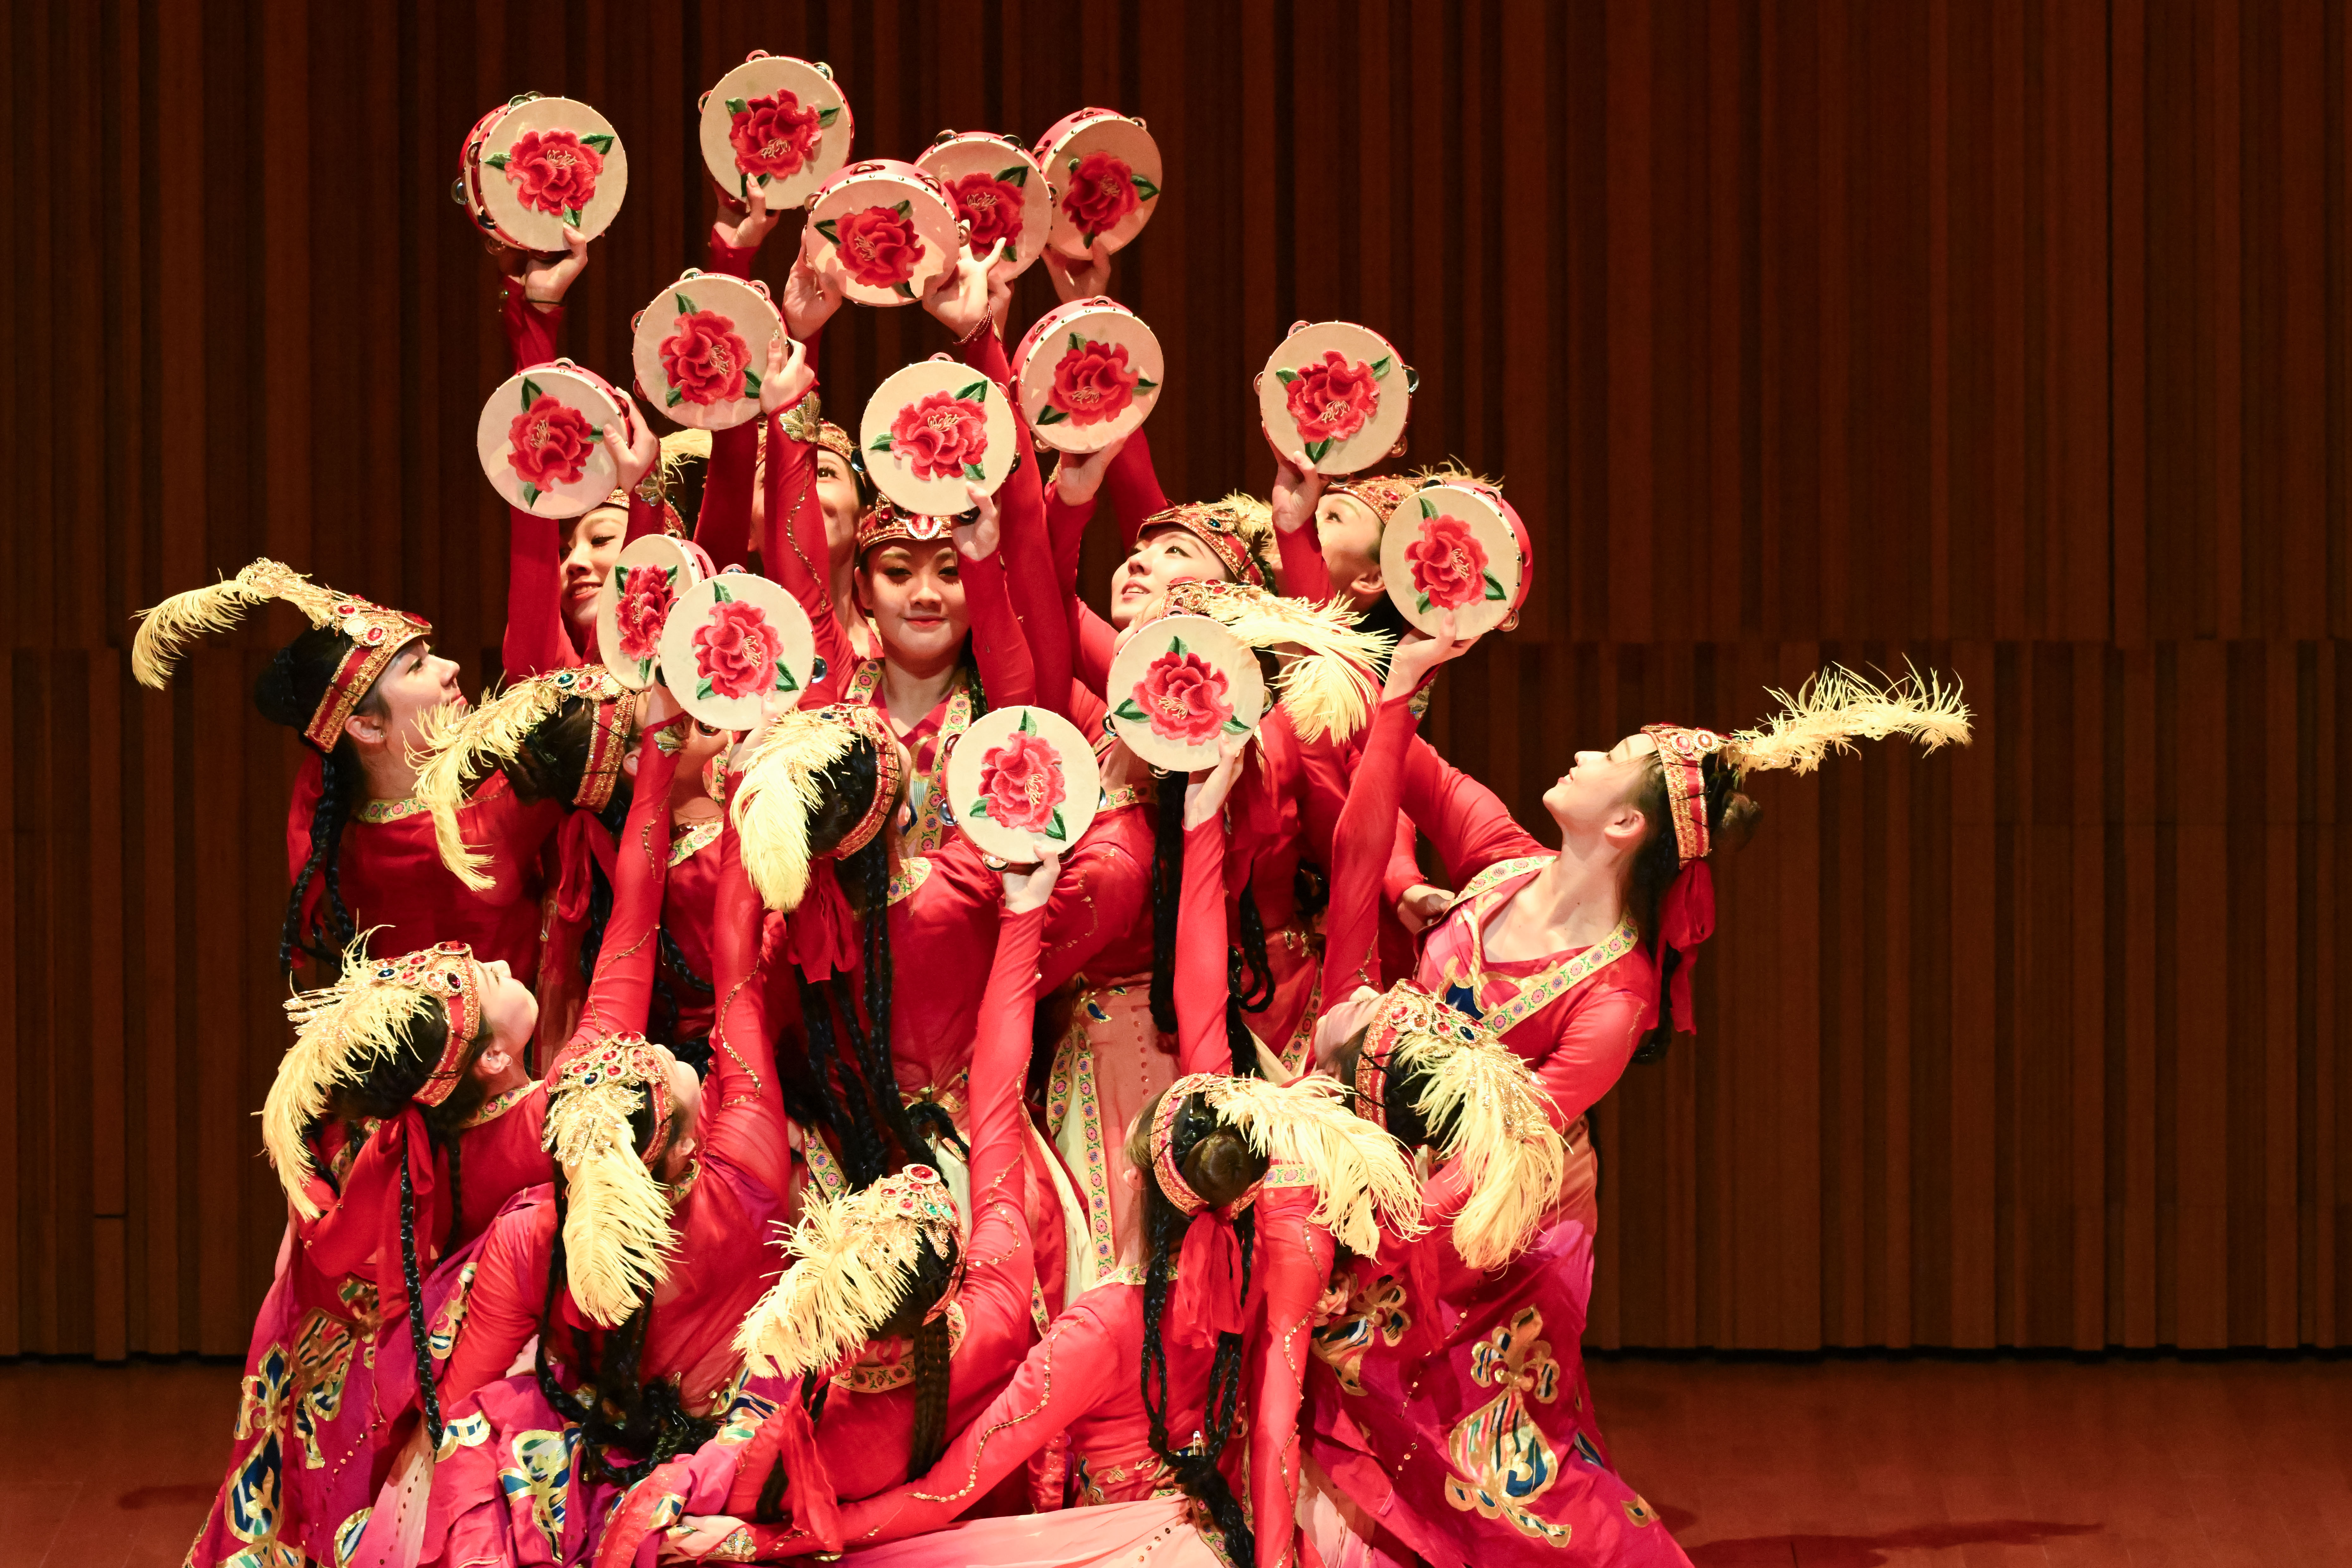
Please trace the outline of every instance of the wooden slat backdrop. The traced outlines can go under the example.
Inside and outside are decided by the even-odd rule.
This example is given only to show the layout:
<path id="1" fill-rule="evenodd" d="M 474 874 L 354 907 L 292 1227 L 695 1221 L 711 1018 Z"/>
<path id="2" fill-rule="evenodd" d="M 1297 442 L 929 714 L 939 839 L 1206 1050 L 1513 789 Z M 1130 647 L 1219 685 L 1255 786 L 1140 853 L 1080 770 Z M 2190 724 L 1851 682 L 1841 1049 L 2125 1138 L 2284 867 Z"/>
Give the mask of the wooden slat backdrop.
<path id="1" fill-rule="evenodd" d="M 1982 719 L 1972 750 L 1930 760 L 1884 748 L 1809 781 L 1761 779 L 1767 830 L 1720 873 L 1721 929 L 1699 969 L 1699 1038 L 1629 1077 L 1599 1114 L 1606 1205 L 1591 1339 L 1631 1345 L 2293 1346 L 2352 1339 L 2352 1075 L 2336 984 L 2352 934 L 2352 838 L 2343 835 L 2352 452 L 2352 28 L 2338 3 L 1957 0 L 1787 5 L 872 2 L 782 6 L 213 4 L 10 7 L 7 322 L 0 418 L 18 454 L 0 761 L 0 1006 L 13 1152 L 0 1162 L 0 1352 L 241 1352 L 282 1224 L 251 1118 L 284 1039 L 272 963 L 294 740 L 251 712 L 247 688 L 291 621 L 283 612 L 195 656 L 168 697 L 131 684 L 124 652 L 134 609 L 266 552 L 434 618 L 476 682 L 496 672 L 505 527 L 468 444 L 479 400 L 504 372 L 489 268 L 446 193 L 460 137 L 484 106 L 526 87 L 596 103 L 627 139 L 634 188 L 573 297 L 571 353 L 620 372 L 630 313 L 701 250 L 709 205 L 690 132 L 695 97 L 753 46 L 829 59 L 856 106 L 860 153 L 910 155 L 943 125 L 1037 132 L 1065 110 L 1102 101 L 1147 115 L 1167 154 L 1169 199 L 1116 282 L 1172 350 L 1152 441 L 1172 493 L 1265 484 L 1248 376 L 1292 319 L 1351 317 L 1385 330 L 1424 374 L 1412 451 L 1503 474 L 1537 538 L 1538 584 L 1523 627 L 1451 674 L 1431 732 L 1526 815 L 1570 754 L 1655 717 L 1736 724 L 1826 658 L 1958 672 Z M 920 311 L 849 310 L 829 333 L 824 369 L 836 408 L 941 336 Z M 1019 320 L 1051 302 L 1042 272 L 1021 285 Z"/>

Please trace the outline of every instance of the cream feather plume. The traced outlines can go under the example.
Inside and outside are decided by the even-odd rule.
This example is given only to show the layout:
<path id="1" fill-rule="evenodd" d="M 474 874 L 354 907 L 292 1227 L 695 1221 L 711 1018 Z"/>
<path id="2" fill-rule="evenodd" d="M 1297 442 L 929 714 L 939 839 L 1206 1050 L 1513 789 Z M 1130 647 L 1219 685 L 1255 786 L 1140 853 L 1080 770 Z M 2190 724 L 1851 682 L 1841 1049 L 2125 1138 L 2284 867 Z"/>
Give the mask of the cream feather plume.
<path id="1" fill-rule="evenodd" d="M 871 1339 L 905 1301 L 926 1248 L 940 1256 L 957 1237 L 952 1198 L 928 1167 L 913 1167 L 866 1189 L 829 1200 L 812 1192 L 804 1199 L 802 1221 L 785 1234 L 784 1247 L 793 1261 L 741 1322 L 734 1342 L 757 1374 L 788 1377 L 829 1371 Z"/>
<path id="2" fill-rule="evenodd" d="M 560 711 L 564 702 L 575 697 L 605 703 L 629 695 L 602 665 L 530 676 L 470 709 L 453 703 L 437 706 L 419 720 L 419 741 L 408 758 L 417 771 L 415 797 L 430 810 L 442 863 L 466 886 L 479 892 L 494 885 L 487 871 L 489 857 L 465 845 L 459 814 L 475 783 L 493 769 L 518 759 L 528 738 Z"/>
<path id="3" fill-rule="evenodd" d="M 1202 1075 L 1179 1080 L 1169 1092 L 1199 1092 L 1220 1118 L 1241 1132 L 1253 1151 L 1278 1163 L 1296 1163 L 1310 1174 L 1319 1201 L 1311 1219 L 1331 1231 L 1336 1240 L 1360 1257 L 1376 1256 L 1381 1225 L 1407 1239 L 1422 1233 L 1420 1186 L 1397 1141 L 1350 1110 L 1341 1087 L 1330 1079 L 1310 1077 L 1285 1085 L 1253 1078 Z"/>
<path id="4" fill-rule="evenodd" d="M 1408 1026 L 1401 1032 L 1386 1063 L 1389 1074 L 1412 1073 L 1420 1080 L 1413 1104 L 1426 1128 L 1444 1131 L 1434 1147 L 1439 1158 L 1460 1165 L 1467 1194 L 1450 1225 L 1454 1245 L 1467 1265 L 1482 1270 L 1499 1268 L 1523 1250 L 1555 1202 L 1566 1175 L 1566 1147 L 1549 1113 L 1552 1102 L 1525 1061 L 1436 998 L 1423 999 L 1449 1016 Z"/>
<path id="5" fill-rule="evenodd" d="M 848 753 L 858 736 L 847 726 L 824 716 L 822 710 L 793 710 L 781 715 L 752 742 L 742 771 L 744 776 L 728 807 L 737 826 L 743 866 L 769 910 L 788 910 L 796 908 L 806 890 L 810 872 L 809 820 L 824 801 L 821 773 Z"/>
<path id="6" fill-rule="evenodd" d="M 1930 752 L 1948 743 L 1967 744 L 1970 738 L 1970 714 L 1957 679 L 1948 688 L 1933 672 L 1923 677 L 1914 667 L 1906 678 L 1882 685 L 1841 666 L 1832 665 L 1810 679 L 1792 695 L 1775 689 L 1768 694 L 1783 704 L 1783 710 L 1756 727 L 1725 736 L 1724 759 L 1740 773 L 1784 770 L 1801 774 L 1813 771 L 1831 752 L 1853 752 L 1853 740 L 1907 736 Z"/>
<path id="7" fill-rule="evenodd" d="M 1283 597 L 1246 584 L 1193 580 L 1172 584 L 1162 597 L 1166 614 L 1196 614 L 1216 620 L 1245 646 L 1276 653 L 1281 666 L 1274 683 L 1278 700 L 1301 740 L 1346 739 L 1362 726 L 1379 690 L 1375 664 L 1392 650 L 1394 640 L 1386 634 L 1358 628 L 1351 609 L 1340 599 L 1318 606 L 1307 600 Z"/>
<path id="8" fill-rule="evenodd" d="M 605 1328 L 622 1323 L 665 1276 L 677 1245 L 668 1196 L 635 1146 L 629 1119 L 647 1094 L 645 1078 L 606 1071 L 592 1082 L 572 1081 L 570 1068 L 549 1098 L 544 1145 L 565 1170 L 569 1194 L 563 1237 L 567 1287 L 584 1314 Z M 668 1053 L 635 1037 L 615 1037 L 604 1046 L 629 1041 L 667 1064 Z"/>
<path id="9" fill-rule="evenodd" d="M 446 1005 L 436 994 L 414 986 L 386 984 L 376 978 L 365 947 L 378 927 L 359 934 L 343 952 L 341 979 L 330 986 L 297 993 L 283 1004 L 296 1037 L 278 1065 L 261 1111 L 263 1144 L 290 1203 L 300 1217 L 315 1220 L 322 1212 L 308 1193 L 308 1182 L 316 1173 L 306 1134 L 328 1108 L 330 1090 L 338 1083 L 361 1083 L 374 1065 L 406 1047 L 415 1021 Z"/>
<path id="10" fill-rule="evenodd" d="M 266 558 L 254 561 L 232 578 L 175 595 L 142 614 L 131 653 L 132 670 L 139 682 L 157 690 L 164 688 L 186 645 L 201 636 L 232 630 L 249 610 L 280 598 L 293 605 L 317 627 L 331 624 L 335 595 L 284 564 Z"/>

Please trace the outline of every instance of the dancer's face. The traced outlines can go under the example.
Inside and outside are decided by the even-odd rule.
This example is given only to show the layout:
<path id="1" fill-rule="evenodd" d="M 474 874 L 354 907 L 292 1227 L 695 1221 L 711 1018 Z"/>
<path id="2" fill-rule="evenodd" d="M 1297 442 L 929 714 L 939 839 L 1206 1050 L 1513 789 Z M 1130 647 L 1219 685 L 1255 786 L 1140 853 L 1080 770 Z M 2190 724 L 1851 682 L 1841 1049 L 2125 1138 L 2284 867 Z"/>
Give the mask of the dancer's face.
<path id="1" fill-rule="evenodd" d="M 872 617 L 886 651 L 896 660 L 908 665 L 929 665 L 955 654 L 970 625 L 964 588 L 960 578 L 960 557 L 951 542 L 932 544 L 891 543 L 871 551 L 857 576 L 859 604 Z"/>
<path id="2" fill-rule="evenodd" d="M 564 552 L 561 566 L 562 612 L 573 627 L 592 627 L 595 618 L 597 595 L 622 552 L 626 528 L 626 513 L 617 508 L 600 507 L 566 524 L 562 543 Z"/>
<path id="3" fill-rule="evenodd" d="M 1645 822 L 1633 799 L 1652 769 L 1655 745 L 1651 736 L 1637 732 L 1624 737 L 1606 752 L 1577 752 L 1574 763 L 1543 795 L 1543 804 L 1565 836 L 1622 835 L 1630 830 L 1636 844 Z"/>
<path id="4" fill-rule="evenodd" d="M 1223 563 L 1205 543 L 1182 527 L 1166 526 L 1146 531 L 1120 568 L 1114 583 L 1111 608 L 1112 625 L 1124 630 L 1142 606 L 1177 583 L 1187 581 L 1223 581 L 1227 575 Z"/>

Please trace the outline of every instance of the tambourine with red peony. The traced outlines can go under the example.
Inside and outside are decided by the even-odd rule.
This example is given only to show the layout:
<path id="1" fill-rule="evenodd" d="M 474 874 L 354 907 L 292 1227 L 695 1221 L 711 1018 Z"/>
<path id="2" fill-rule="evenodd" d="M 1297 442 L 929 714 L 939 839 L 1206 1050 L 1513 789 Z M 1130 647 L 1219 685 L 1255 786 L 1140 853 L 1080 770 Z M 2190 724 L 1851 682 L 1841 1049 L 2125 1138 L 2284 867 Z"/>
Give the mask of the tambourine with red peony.
<path id="1" fill-rule="evenodd" d="M 1033 862 L 1045 851 L 1066 854 L 1091 825 L 1101 797 L 1099 767 L 1083 731 L 1064 717 L 1040 707 L 1016 706 L 990 710 L 952 741 L 945 776 L 950 814 L 961 832 L 982 851 L 1016 864 Z"/>
<path id="2" fill-rule="evenodd" d="M 961 247 L 955 209 L 937 180 L 916 166 L 900 161 L 876 159 L 850 165 L 824 183 L 810 198 L 810 225 L 830 247 L 838 265 L 843 293 L 850 300 L 870 305 L 896 306 L 912 302 L 928 290 L 938 275 L 955 267 Z"/>
<path id="3" fill-rule="evenodd" d="M 1003 241 L 1013 277 L 1033 266 L 1045 249 L 1053 223 L 1054 195 L 1044 170 L 1029 151 L 1006 137 L 984 132 L 944 132 L 918 158 L 916 165 L 937 180 L 952 205 L 959 220 L 970 226 L 965 247 L 973 257 L 985 257 L 998 241 Z"/>
<path id="4" fill-rule="evenodd" d="M 1263 426 L 1276 452 L 1285 457 L 1302 450 L 1317 471 L 1332 476 L 1361 471 L 1401 450 L 1418 377 L 1382 335 L 1351 322 L 1297 322 L 1269 357 L 1255 382 Z"/>
<path id="5" fill-rule="evenodd" d="M 761 380 L 767 367 L 769 348 L 785 329 L 763 283 L 689 269 L 633 318 L 633 357 L 637 387 L 649 405 L 684 426 L 714 430 L 733 427 L 758 416 Z"/>
<path id="6" fill-rule="evenodd" d="M 1442 614 L 1452 611 L 1459 637 L 1514 626 L 1532 582 L 1530 542 L 1523 523 L 1499 490 L 1482 483 L 1458 480 L 1427 485 L 1407 497 L 1391 510 L 1383 529 L 1381 550 L 1381 574 L 1391 599 L 1412 626 L 1434 635 Z"/>
<path id="7" fill-rule="evenodd" d="M 524 93 L 482 115 L 464 140 L 453 197 L 467 207 L 478 229 L 509 247 L 538 254 L 558 254 L 567 249 L 563 230 L 568 225 L 592 239 L 606 231 L 626 195 L 628 170 L 625 152 L 612 124 L 590 106 L 576 100 Z"/>
<path id="8" fill-rule="evenodd" d="M 1058 120 L 1037 142 L 1036 155 L 1053 186 L 1055 201 L 1050 243 L 1072 258 L 1085 258 L 1097 238 L 1114 252 L 1130 243 L 1149 221 L 1161 193 L 1162 169 L 1160 153 L 1143 121 L 1104 108 L 1087 108 Z"/>
<path id="9" fill-rule="evenodd" d="M 719 187 L 740 201 L 757 184 L 772 212 L 799 205 L 847 161 L 854 138 L 854 117 L 827 65 L 754 50 L 742 64 L 727 72 L 699 100 L 698 137 L 704 163 Z"/>
<path id="10" fill-rule="evenodd" d="M 744 731 L 760 721 L 763 702 L 772 698 L 786 707 L 798 705 L 811 683 L 823 678 L 822 661 L 815 655 L 813 629 L 805 611 L 787 589 L 765 578 L 732 570 L 710 577 L 679 594 L 666 617 L 656 650 L 662 683 L 690 715 L 711 728 Z"/>
<path id="11" fill-rule="evenodd" d="M 596 605 L 596 646 L 603 663 L 623 686 L 642 691 L 659 682 L 660 641 L 670 613 L 681 595 L 718 574 L 709 552 L 692 541 L 664 533 L 649 533 L 631 542 L 624 548 L 599 591 Z"/>
<path id="12" fill-rule="evenodd" d="M 487 477 L 510 506 L 544 517 L 571 519 L 604 503 L 617 486 L 617 474 L 601 435 L 606 424 L 618 424 L 624 446 L 635 444 L 635 425 L 626 398 L 604 377 L 565 358 L 522 371 L 501 384 L 486 402 L 478 426 L 478 452 Z"/>
<path id="13" fill-rule="evenodd" d="M 1017 345 L 1009 366 L 1024 415 L 1038 442 L 1064 452 L 1094 452 L 1139 427 L 1153 409 L 1165 371 L 1160 345 L 1149 326 L 1130 310 L 1105 297 L 1067 302 L 1036 321 Z"/>
<path id="14" fill-rule="evenodd" d="M 1017 429 L 1002 389 L 981 372 L 942 354 L 902 368 L 887 377 L 869 399 L 861 422 L 858 444 L 867 475 L 884 496 L 907 513 L 952 518 L 972 509 L 967 484 L 992 495 L 1008 478 L 1018 454 Z"/>
<path id="15" fill-rule="evenodd" d="M 1113 660 L 1104 690 L 1110 707 L 1105 728 L 1144 762 L 1170 771 L 1190 771 L 1215 763 L 1224 737 L 1252 732 L 1265 714 L 1265 680 L 1255 655 L 1216 621 L 1204 616 L 1173 616 L 1153 620 L 1128 635 Z"/>

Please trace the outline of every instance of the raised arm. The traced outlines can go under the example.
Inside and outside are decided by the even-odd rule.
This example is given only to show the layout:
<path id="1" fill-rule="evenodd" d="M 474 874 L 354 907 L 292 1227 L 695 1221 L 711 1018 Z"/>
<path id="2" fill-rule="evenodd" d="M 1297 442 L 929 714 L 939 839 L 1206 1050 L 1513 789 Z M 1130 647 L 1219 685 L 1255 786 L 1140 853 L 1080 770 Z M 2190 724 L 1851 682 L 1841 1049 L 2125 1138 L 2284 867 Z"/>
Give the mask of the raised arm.
<path id="1" fill-rule="evenodd" d="M 1476 780 L 1451 767 L 1433 747 L 1417 739 L 1407 748 L 1403 761 L 1402 806 L 1407 816 L 1431 838 L 1456 887 L 1486 867 L 1506 859 L 1546 852 L 1547 847 L 1518 826 L 1498 797 Z"/>
<path id="2" fill-rule="evenodd" d="M 476 1279 L 467 1294 L 466 1314 L 451 1352 L 438 1376 L 437 1388 L 445 1408 L 486 1384 L 504 1377 L 540 1328 L 539 1312 L 544 1300 L 553 1232 L 553 1209 L 551 1202 L 506 1212 L 492 1226 L 476 1260 Z"/>
<path id="3" fill-rule="evenodd" d="M 1278 458 L 1269 506 L 1276 536 L 1281 589 L 1285 595 L 1323 605 L 1334 596 L 1334 587 L 1320 546 L 1315 513 L 1324 487 L 1324 479 L 1303 451 Z"/>
<path id="4" fill-rule="evenodd" d="M 1017 467 L 995 495 L 1000 512 L 1000 543 L 998 552 L 1014 615 L 1024 638 L 1034 672 L 1034 700 L 1067 716 L 1070 656 L 1067 611 L 1055 580 L 1038 458 L 1025 420 L 1017 416 L 1018 405 L 999 336 L 984 331 L 958 349 L 967 363 L 994 382 L 1016 413 Z"/>
<path id="5" fill-rule="evenodd" d="M 1259 1203 L 1258 1240 L 1265 1262 L 1263 1328 L 1249 1440 L 1253 1519 L 1281 1521 L 1280 1529 L 1260 1525 L 1255 1531 L 1256 1568 L 1289 1568 L 1297 1560 L 1295 1521 L 1299 1482 L 1298 1414 L 1310 1351 L 1312 1320 L 1329 1277 L 1335 1251 L 1330 1232 L 1310 1221 L 1316 1200 L 1313 1189 L 1295 1186 L 1269 1189 Z"/>
<path id="6" fill-rule="evenodd" d="M 984 1209 L 1007 1208 L 1017 1224 L 1021 1212 L 1026 1121 L 1022 1096 L 1031 1047 L 1031 1022 L 1037 984 L 1036 966 L 1050 893 L 1059 867 L 1048 864 L 1027 878 L 1006 874 L 1008 902 L 980 1011 L 970 1078 L 970 1226 L 976 1230 Z M 1028 883 L 1043 880 L 1034 902 L 1016 910 L 1013 901 L 1028 900 Z"/>
<path id="7" fill-rule="evenodd" d="M 795 595 L 811 620 L 816 654 L 824 660 L 826 675 L 813 683 L 803 701 L 826 700 L 849 679 L 856 658 L 835 615 L 825 572 L 828 552 L 822 510 L 817 495 L 814 444 L 787 434 L 788 421 L 780 413 L 767 418 L 768 446 L 761 562 L 766 574 Z M 779 355 L 771 354 L 771 366 L 780 372 Z"/>
<path id="8" fill-rule="evenodd" d="M 1385 872 L 1392 852 L 1402 787 L 1402 763 L 1418 723 L 1408 695 L 1381 701 L 1360 765 L 1349 782 L 1332 841 L 1329 901 L 1326 913 L 1322 993 L 1327 1006 L 1350 994 L 1363 972 L 1374 964 Z M 1378 988 L 1381 977 L 1374 972 L 1363 980 Z"/>
<path id="9" fill-rule="evenodd" d="M 1239 773 L 1248 737 L 1227 737 L 1219 763 L 1186 784 L 1184 862 L 1175 953 L 1174 988 L 1178 1015 L 1179 1066 L 1183 1074 L 1231 1072 L 1235 1068 L 1226 1026 L 1230 934 L 1226 924 L 1224 882 L 1226 847 L 1223 805 Z M 1161 787 L 1175 787 L 1170 779 Z"/>
<path id="10" fill-rule="evenodd" d="M 677 763 L 676 753 L 666 753 L 656 739 L 667 725 L 648 723 L 640 738 L 630 809 L 615 855 L 613 906 L 578 1025 L 572 1037 L 547 1072 L 550 1082 L 570 1057 L 617 1033 L 642 1033 L 648 1014 L 668 855 L 668 795 Z M 682 714 L 668 723 L 686 723 Z"/>
<path id="11" fill-rule="evenodd" d="M 1160 487 L 1152 462 L 1149 441 L 1140 426 L 1130 435 L 1106 471 L 1105 489 L 1119 524 L 1123 551 L 1132 551 L 1145 520 L 1169 508 L 1170 502 Z"/>
<path id="12" fill-rule="evenodd" d="M 742 863 L 737 828 L 730 813 L 720 835 L 719 879 L 714 894 L 713 973 L 718 1000 L 710 1037 L 711 1063 L 704 1091 L 714 1109 L 706 1120 L 705 1147 L 710 1154 L 741 1166 L 778 1194 L 784 1192 L 791 1159 L 784 1134 L 782 1093 L 770 1040 L 761 957 L 767 916 Z"/>
<path id="13" fill-rule="evenodd" d="M 758 444 L 758 425 L 751 421 L 713 434 L 711 452 L 694 536 L 719 569 L 747 563 Z M 730 222 L 725 214 L 713 225 L 709 240 L 709 270 L 715 274 L 748 279 L 760 246 L 775 221 L 766 209 L 764 191 L 754 186 L 750 208 Z"/>

